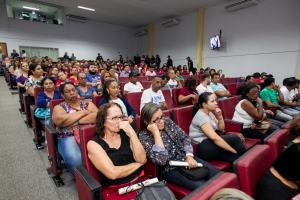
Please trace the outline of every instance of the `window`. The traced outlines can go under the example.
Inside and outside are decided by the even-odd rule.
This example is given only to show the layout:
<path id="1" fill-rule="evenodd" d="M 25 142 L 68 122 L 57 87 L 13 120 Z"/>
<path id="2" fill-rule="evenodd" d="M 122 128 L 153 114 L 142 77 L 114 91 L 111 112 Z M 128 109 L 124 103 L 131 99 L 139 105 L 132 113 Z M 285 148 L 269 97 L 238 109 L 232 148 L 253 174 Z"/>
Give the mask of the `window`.
<path id="1" fill-rule="evenodd" d="M 58 24 L 62 25 L 62 18 L 63 12 L 61 7 L 57 7 L 52 5 L 48 5 L 39 3 L 36 3 L 33 1 L 30 2 L 21 0 L 6 0 L 6 5 L 8 17 L 11 18 L 19 19 L 23 20 L 34 21 L 51 24 Z"/>
<path id="2" fill-rule="evenodd" d="M 37 56 L 40 60 L 43 57 L 48 56 L 48 58 L 52 58 L 54 61 L 57 60 L 59 54 L 58 49 L 59 48 L 53 48 L 37 47 L 19 46 L 19 52 L 21 53 L 23 49 L 24 51 L 25 49 L 26 57 L 30 58 L 34 56 Z M 19 55 L 21 56 L 21 54 Z"/>

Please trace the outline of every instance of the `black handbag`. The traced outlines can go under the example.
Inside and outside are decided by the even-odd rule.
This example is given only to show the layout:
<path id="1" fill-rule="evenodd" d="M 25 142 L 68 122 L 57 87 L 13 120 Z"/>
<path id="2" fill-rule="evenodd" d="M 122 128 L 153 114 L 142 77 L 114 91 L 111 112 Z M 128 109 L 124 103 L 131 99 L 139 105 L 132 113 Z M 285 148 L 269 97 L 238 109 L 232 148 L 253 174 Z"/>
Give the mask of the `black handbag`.
<path id="1" fill-rule="evenodd" d="M 208 167 L 207 167 L 202 164 L 203 165 L 202 167 L 198 167 L 190 169 L 189 169 L 185 167 L 176 167 L 177 170 L 184 176 L 189 179 L 193 180 L 197 180 L 206 179 L 208 177 L 209 173 L 210 172 Z M 180 151 L 181 151 L 180 147 L 177 144 L 169 135 L 166 131 L 167 136 L 170 138 L 170 139 L 175 145 L 178 149 Z"/>
<path id="2" fill-rule="evenodd" d="M 141 189 L 137 191 L 137 199 L 140 200 L 176 200 L 175 196 L 173 193 L 166 184 L 165 182 L 161 181 L 148 186 L 146 186 Z"/>

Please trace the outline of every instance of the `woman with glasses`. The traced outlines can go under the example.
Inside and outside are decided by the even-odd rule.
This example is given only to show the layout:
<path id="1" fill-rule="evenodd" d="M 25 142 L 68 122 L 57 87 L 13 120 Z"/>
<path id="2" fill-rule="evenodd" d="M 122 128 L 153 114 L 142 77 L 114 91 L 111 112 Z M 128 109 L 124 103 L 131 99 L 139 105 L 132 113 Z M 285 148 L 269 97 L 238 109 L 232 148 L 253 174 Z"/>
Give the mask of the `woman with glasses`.
<path id="1" fill-rule="evenodd" d="M 246 98 L 241 100 L 236 106 L 235 109 L 234 115 L 232 119 L 232 120 L 243 123 L 243 126 L 242 133 L 245 137 L 250 138 L 262 139 L 262 140 L 267 137 L 270 133 L 269 129 L 266 134 L 264 134 L 256 130 L 251 128 L 251 124 L 254 122 L 257 123 L 262 120 L 264 116 L 263 107 L 263 103 L 261 99 L 259 97 L 259 89 L 256 83 L 252 83 L 247 86 L 247 87 L 245 91 Z M 270 130 L 272 131 L 272 127 Z"/>
<path id="2" fill-rule="evenodd" d="M 80 149 L 73 136 L 73 130 L 77 129 L 83 126 L 91 124 L 95 124 L 96 115 L 98 110 L 96 106 L 91 102 L 83 101 L 78 99 L 78 94 L 76 90 L 75 85 L 71 82 L 67 82 L 60 85 L 60 91 L 62 96 L 65 100 L 64 102 L 54 107 L 52 118 L 53 123 L 57 126 L 58 134 L 58 151 L 63 158 L 66 165 L 69 171 L 74 178 L 74 168 L 82 164 L 81 158 L 81 154 Z"/>
<path id="3" fill-rule="evenodd" d="M 218 170 L 206 162 L 193 155 L 193 149 L 191 143 L 191 138 L 177 125 L 169 118 L 164 116 L 162 110 L 157 104 L 149 103 L 144 106 L 141 112 L 139 138 L 146 152 L 148 158 L 156 165 L 163 167 L 163 179 L 169 182 L 191 190 L 193 190 L 202 185 L 208 180 L 219 172 Z M 176 167 L 169 166 L 169 161 L 184 161 L 188 163 L 188 168 L 195 168 L 198 163 L 202 163 L 209 168 L 209 174 L 207 178 L 199 180 L 193 180 L 189 179 L 180 173 Z"/>
<path id="4" fill-rule="evenodd" d="M 119 97 L 119 90 L 120 88 L 118 84 L 115 80 L 108 80 L 104 85 L 102 98 L 99 103 L 98 107 L 106 103 L 111 102 L 117 103 L 121 108 L 124 115 L 128 116 L 128 120 L 130 124 L 134 121 L 136 114 L 136 112 L 132 107 L 127 101 L 124 97 Z"/>
<path id="5" fill-rule="evenodd" d="M 87 86 L 87 78 L 85 73 L 82 72 L 78 74 L 78 87 L 76 88 L 77 92 L 80 97 L 84 97 L 85 99 L 92 100 L 92 99 L 94 96 L 98 96 L 98 95 L 91 86 Z"/>
<path id="6" fill-rule="evenodd" d="M 88 142 L 87 147 L 89 158 L 98 171 L 101 180 L 102 188 L 102 196 L 104 200 L 113 199 L 124 200 L 128 199 L 126 194 L 120 195 L 118 193 L 118 189 L 127 186 L 131 185 L 132 182 L 144 174 L 141 167 L 147 162 L 145 151 L 138 138 L 136 133 L 129 123 L 127 116 L 123 114 L 121 107 L 115 103 L 111 102 L 102 105 L 98 110 L 94 132 L 94 138 Z M 132 192 L 128 194 L 131 200 L 136 194 L 136 192 Z"/>
<path id="7" fill-rule="evenodd" d="M 209 92 L 203 92 L 199 97 L 197 102 L 194 104 L 192 114 L 193 117 L 192 122 L 189 128 L 189 134 L 192 139 L 198 142 L 197 147 L 197 155 L 201 158 L 207 161 L 214 160 L 221 160 L 226 161 L 232 163 L 247 151 L 243 144 L 244 140 L 245 140 L 242 134 L 234 135 L 224 135 L 220 136 L 215 132 L 218 130 L 224 133 L 225 126 L 223 117 L 222 112 L 218 107 L 216 100 L 216 94 Z M 213 111 L 215 114 L 214 116 Z"/>

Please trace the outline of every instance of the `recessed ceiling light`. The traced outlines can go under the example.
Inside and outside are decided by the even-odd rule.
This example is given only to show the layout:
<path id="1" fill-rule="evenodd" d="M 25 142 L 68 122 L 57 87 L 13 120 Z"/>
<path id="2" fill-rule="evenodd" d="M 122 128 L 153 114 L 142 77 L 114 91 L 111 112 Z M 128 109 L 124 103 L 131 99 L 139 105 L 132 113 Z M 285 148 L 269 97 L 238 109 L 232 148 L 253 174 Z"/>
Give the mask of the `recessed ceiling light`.
<path id="1" fill-rule="evenodd" d="M 85 7 L 79 6 L 78 7 L 78 8 L 92 11 L 95 11 L 95 9 Z"/>
<path id="2" fill-rule="evenodd" d="M 25 6 L 22 7 L 26 9 L 37 10 L 38 12 L 39 9 L 38 8 L 34 8 Z"/>

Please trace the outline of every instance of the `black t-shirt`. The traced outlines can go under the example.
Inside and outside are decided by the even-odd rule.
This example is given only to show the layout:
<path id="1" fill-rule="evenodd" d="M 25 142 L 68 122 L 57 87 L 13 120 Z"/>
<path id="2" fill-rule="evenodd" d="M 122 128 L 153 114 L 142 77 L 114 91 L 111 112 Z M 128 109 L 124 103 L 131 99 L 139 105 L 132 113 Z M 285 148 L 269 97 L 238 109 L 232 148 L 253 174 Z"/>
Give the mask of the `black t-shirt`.
<path id="1" fill-rule="evenodd" d="M 133 153 L 130 147 L 130 140 L 129 138 L 123 130 L 119 133 L 121 137 L 121 145 L 119 149 L 111 148 L 109 146 L 104 140 L 97 136 L 95 136 L 92 140 L 99 144 L 104 150 L 115 166 L 123 166 L 132 163 L 136 162 L 133 156 Z M 109 179 L 103 175 L 100 171 L 98 171 L 100 178 L 102 182 L 102 185 L 107 187 L 111 185 L 115 185 L 127 183 L 131 181 L 135 178 L 141 173 L 142 169 L 141 167 L 134 172 L 128 176 L 122 178 L 118 178 L 114 180 Z"/>
<path id="2" fill-rule="evenodd" d="M 192 71 L 193 67 L 193 62 L 190 58 L 190 60 L 188 60 L 189 71 Z"/>
<path id="3" fill-rule="evenodd" d="M 167 62 L 167 67 L 170 68 L 168 67 L 173 66 L 173 62 L 172 59 L 168 59 Z"/>
<path id="4" fill-rule="evenodd" d="M 293 189 L 284 184 L 270 172 L 270 169 L 268 169 L 263 177 L 261 177 L 261 178 L 256 186 L 256 200 L 289 200 L 295 196 L 300 192 L 299 190 Z"/>
<path id="5" fill-rule="evenodd" d="M 101 61 L 102 60 L 103 62 L 103 60 L 102 56 L 97 56 L 96 60 L 100 60 Z"/>

